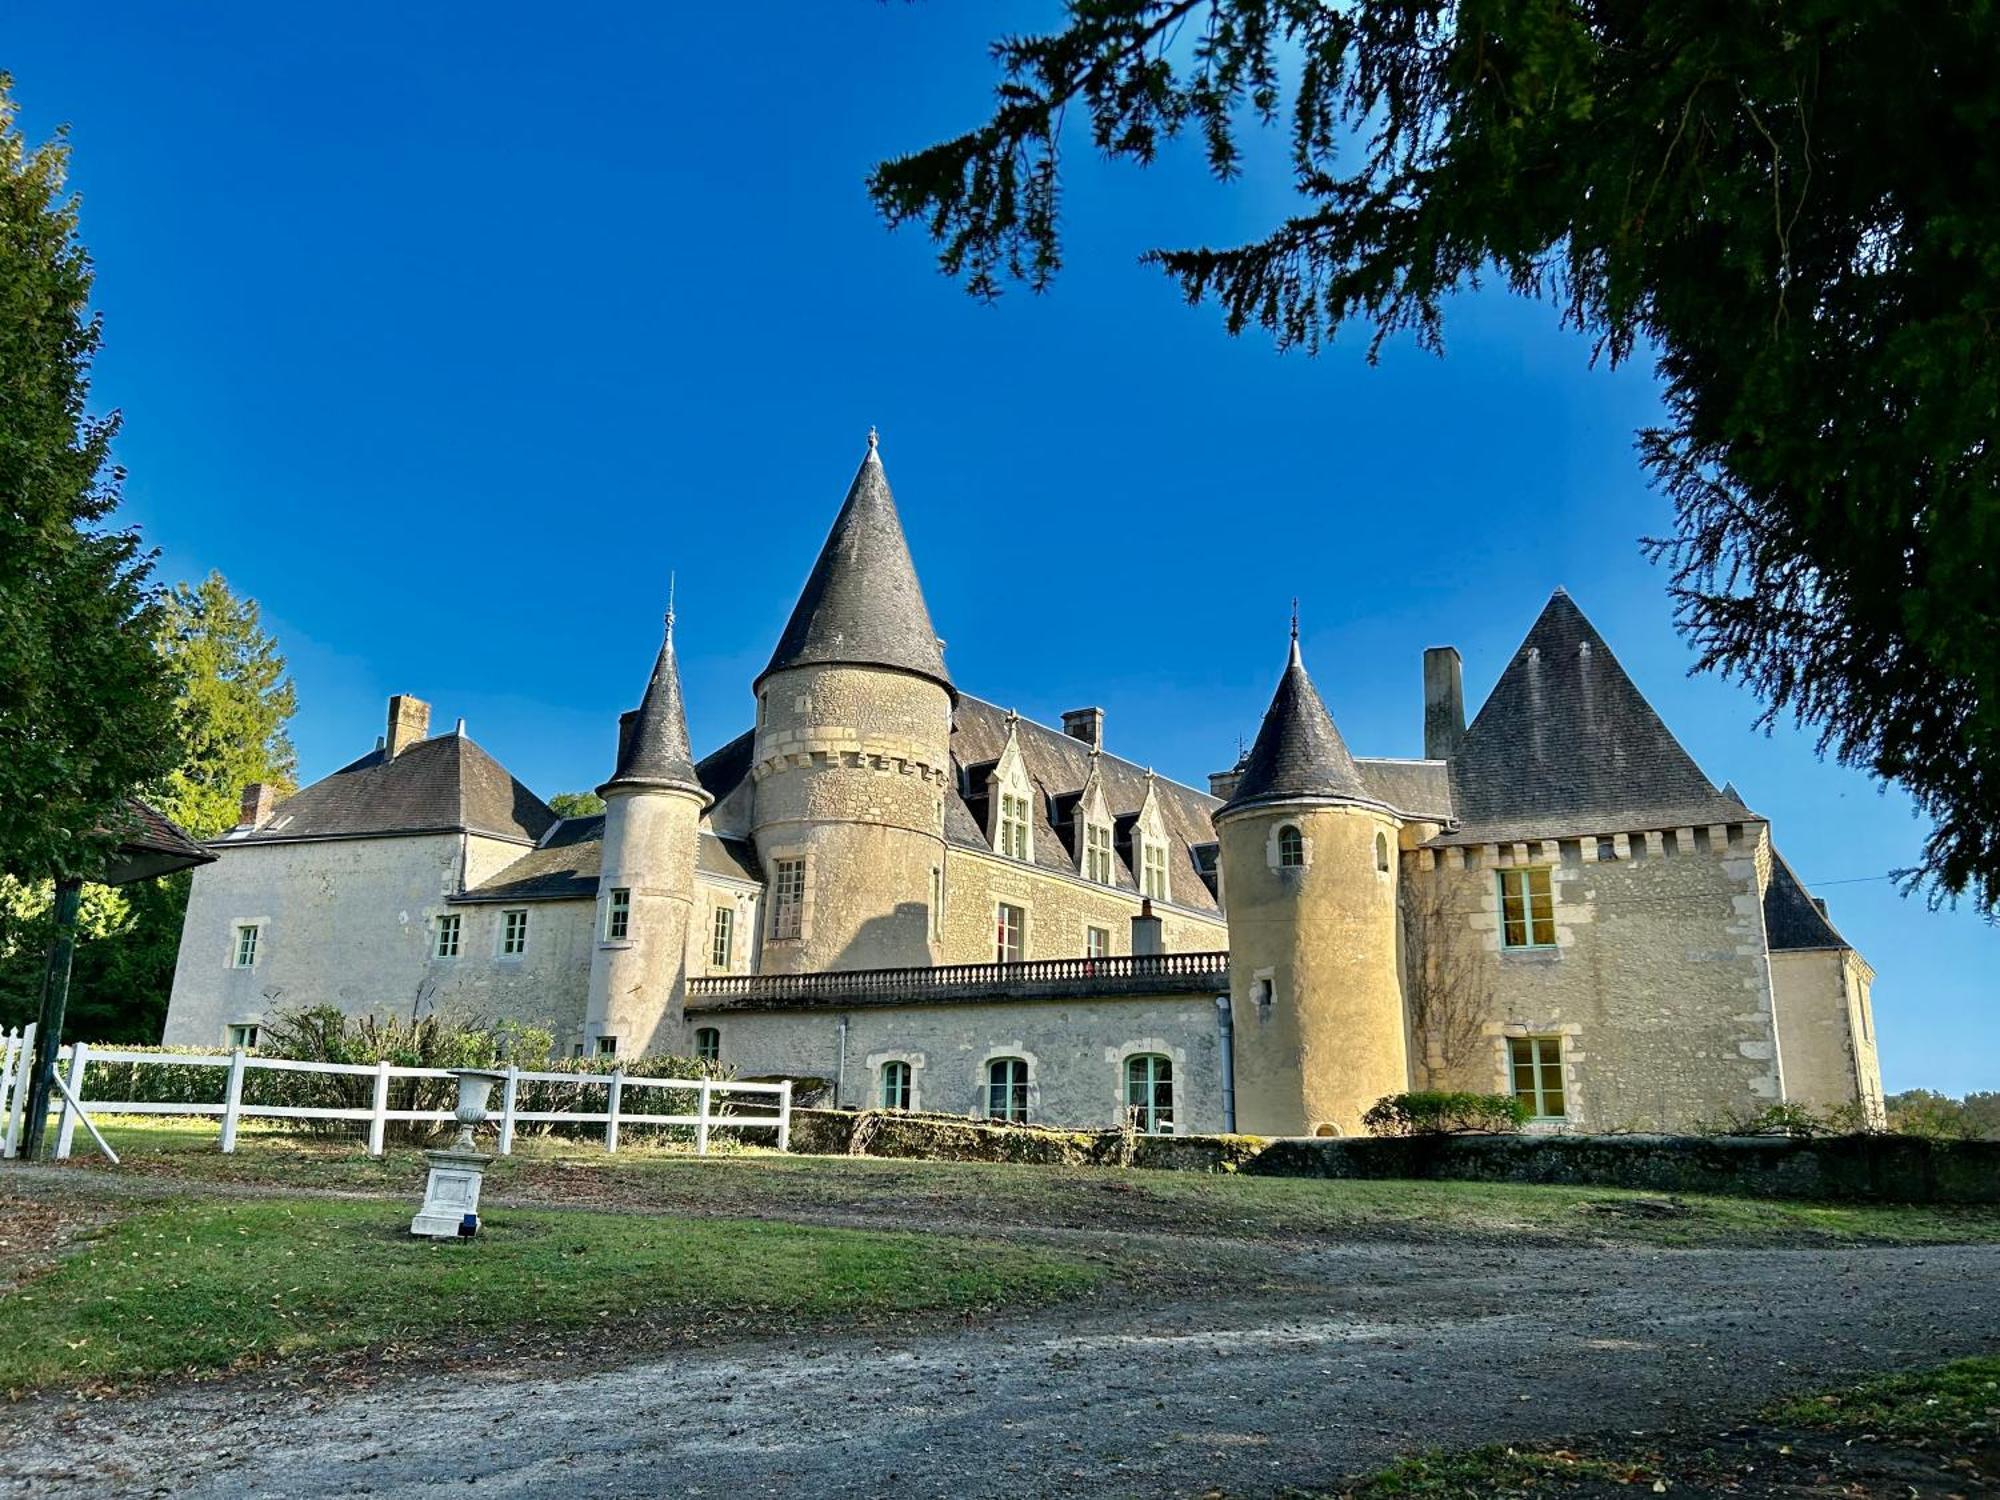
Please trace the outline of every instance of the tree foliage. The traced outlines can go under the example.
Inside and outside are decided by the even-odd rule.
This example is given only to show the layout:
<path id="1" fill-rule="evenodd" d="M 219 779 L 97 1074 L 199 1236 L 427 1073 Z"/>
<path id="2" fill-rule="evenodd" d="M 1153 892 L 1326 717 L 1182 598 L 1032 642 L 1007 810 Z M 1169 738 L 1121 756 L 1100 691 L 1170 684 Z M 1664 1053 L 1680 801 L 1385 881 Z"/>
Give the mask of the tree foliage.
<path id="1" fill-rule="evenodd" d="M 560 817 L 567 818 L 589 816 L 601 813 L 605 810 L 604 800 L 593 791 L 557 793 L 548 800 L 548 807 Z"/>
<path id="2" fill-rule="evenodd" d="M 1737 678 L 1820 735 L 1821 749 L 1904 785 L 1934 822 L 1923 859 L 1934 896 L 1967 893 L 1990 914 L 2000 902 L 2000 448 L 1992 441 L 2000 415 L 2000 16 L 1960 0 L 1794 0 L 1739 6 L 1656 0 L 1072 0 L 1063 29 L 995 44 L 1001 77 L 991 118 L 967 134 L 877 167 L 869 189 L 891 224 L 921 223 L 939 244 L 941 267 L 983 297 L 1013 279 L 1041 289 L 1060 268 L 1060 145 L 1072 110 L 1098 151 L 1145 165 L 1171 137 L 1198 135 L 1218 179 L 1238 174 L 1244 125 L 1283 126 L 1300 210 L 1253 244 L 1147 252 L 1192 301 L 1218 304 L 1232 332 L 1261 326 L 1282 345 L 1315 349 L 1350 322 L 1373 330 L 1370 351 L 1401 331 L 1441 350 L 1444 300 L 1487 275 L 1552 306 L 1614 363 L 1644 347 L 1657 356 L 1666 420 L 1640 437 L 1644 465 L 1675 506 L 1677 533 L 1649 544 L 1669 566 L 1677 614 L 1702 667 Z"/>
<path id="3" fill-rule="evenodd" d="M 99 319 L 88 306 L 94 272 L 77 234 L 77 205 L 65 192 L 67 152 L 61 139 L 30 150 L 17 127 L 10 80 L 0 74 L 0 748 L 0 870 L 24 879 L 59 874 L 90 875 L 129 822 L 124 799 L 172 765 L 171 685 L 152 644 L 160 609 L 136 532 L 111 527 L 123 474 L 109 459 L 118 418 L 88 414 L 89 371 L 100 340 Z"/>

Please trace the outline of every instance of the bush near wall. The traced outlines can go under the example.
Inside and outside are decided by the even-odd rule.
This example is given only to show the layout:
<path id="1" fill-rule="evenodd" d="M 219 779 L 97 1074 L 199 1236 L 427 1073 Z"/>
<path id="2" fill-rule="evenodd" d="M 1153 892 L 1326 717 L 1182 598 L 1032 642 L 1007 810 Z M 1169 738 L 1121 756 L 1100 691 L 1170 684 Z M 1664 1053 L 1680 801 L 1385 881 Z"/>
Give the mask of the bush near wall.
<path id="1" fill-rule="evenodd" d="M 1511 1095 L 1440 1091 L 1421 1091 L 1390 1095 L 1379 1100 L 1363 1115 L 1362 1124 L 1375 1136 L 1402 1136 L 1470 1133 L 1509 1133 L 1517 1131 L 1531 1118 L 1529 1108 Z"/>
<path id="2" fill-rule="evenodd" d="M 793 1153 L 1062 1166 L 1129 1166 L 1181 1170 L 1230 1171 L 1254 1158 L 1266 1143 L 1262 1138 L 1236 1135 L 1154 1136 L 1119 1130 L 1067 1130 L 946 1115 L 903 1112 L 794 1109 L 790 1144 Z"/>

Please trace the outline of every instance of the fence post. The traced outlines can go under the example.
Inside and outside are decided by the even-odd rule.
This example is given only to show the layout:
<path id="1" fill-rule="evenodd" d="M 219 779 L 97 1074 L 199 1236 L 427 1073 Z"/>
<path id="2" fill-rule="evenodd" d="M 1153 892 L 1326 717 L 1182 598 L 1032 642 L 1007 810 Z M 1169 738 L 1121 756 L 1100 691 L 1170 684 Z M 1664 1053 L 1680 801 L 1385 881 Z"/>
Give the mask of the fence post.
<path id="1" fill-rule="evenodd" d="M 608 1153 L 616 1153 L 619 1140 L 619 1117 L 621 1105 L 623 1079 L 622 1068 L 614 1068 L 609 1080 L 605 1148 Z"/>
<path id="2" fill-rule="evenodd" d="M 390 1077 L 390 1062 L 385 1058 L 378 1060 L 372 1099 L 372 1116 L 369 1124 L 368 1151 L 371 1156 L 379 1157 L 384 1154 Z"/>
<path id="3" fill-rule="evenodd" d="M 781 1153 L 787 1153 L 789 1148 L 792 1102 L 792 1083 L 789 1079 L 782 1081 L 779 1099 L 779 1120 L 777 1130 L 777 1150 Z"/>
<path id="4" fill-rule="evenodd" d="M 35 1053 L 36 1022 L 29 1022 L 22 1030 L 10 1060 L 11 1075 L 0 1074 L 0 1093 L 5 1095 L 6 1109 L 4 1115 L 0 1115 L 0 1156 L 11 1158 L 18 1154 L 32 1063 Z"/>
<path id="5" fill-rule="evenodd" d="M 219 1149 L 224 1153 L 233 1153 L 235 1149 L 245 1060 L 244 1050 L 239 1046 L 232 1049 L 226 1088 Z"/>
<path id="6" fill-rule="evenodd" d="M 79 1110 L 69 1097 L 65 1097 L 62 1104 L 55 1158 L 64 1159 L 70 1157 Z M 67 1076 L 69 1087 L 68 1094 L 80 1102 L 85 1096 L 83 1091 L 84 1071 L 87 1064 L 88 1044 L 79 1040 L 71 1047 L 71 1061 Z"/>
<path id="7" fill-rule="evenodd" d="M 710 1126 L 711 1081 L 704 1077 L 700 1082 L 699 1091 L 697 1134 L 697 1153 L 704 1156 L 707 1152 Z"/>
<path id="8" fill-rule="evenodd" d="M 506 1078 L 503 1090 L 502 1115 L 498 1139 L 497 1150 L 500 1155 L 510 1155 L 513 1143 L 519 1076 L 518 1066 L 510 1063 L 506 1071 Z"/>

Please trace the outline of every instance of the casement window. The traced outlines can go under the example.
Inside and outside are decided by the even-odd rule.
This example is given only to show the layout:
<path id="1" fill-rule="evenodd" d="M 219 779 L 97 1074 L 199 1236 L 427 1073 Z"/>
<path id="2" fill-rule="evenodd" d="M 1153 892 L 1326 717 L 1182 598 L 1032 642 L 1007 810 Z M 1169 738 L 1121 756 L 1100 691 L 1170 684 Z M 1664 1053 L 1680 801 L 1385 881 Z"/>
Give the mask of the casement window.
<path id="1" fill-rule="evenodd" d="M 771 936 L 778 940 L 798 939 L 802 934 L 805 887 L 805 862 L 803 858 L 775 860 Z"/>
<path id="2" fill-rule="evenodd" d="M 434 957 L 441 959 L 455 959 L 460 954 L 462 915 L 454 913 L 440 915 L 436 922 L 434 949 Z"/>
<path id="3" fill-rule="evenodd" d="M 996 906 L 996 962 L 1005 963 L 1021 962 L 1025 956 L 1026 911 L 1022 907 L 1001 903 Z"/>
<path id="4" fill-rule="evenodd" d="M 615 1057 L 618 1052 L 618 1040 L 616 1036 L 605 1035 L 596 1039 L 596 1055 L 602 1057 Z"/>
<path id="5" fill-rule="evenodd" d="M 1566 1097 L 1559 1037 L 1516 1037 L 1508 1039 L 1513 1091 L 1517 1100 L 1527 1106 L 1533 1119 L 1558 1120 L 1566 1118 Z"/>
<path id="6" fill-rule="evenodd" d="M 1557 939 L 1553 913 L 1553 897 L 1550 868 L 1545 866 L 1505 868 L 1497 871 L 1503 947 L 1510 949 L 1555 947 Z"/>
<path id="7" fill-rule="evenodd" d="M 528 937 L 529 912 L 523 909 L 511 909 L 503 912 L 500 945 L 501 956 L 520 956 L 526 952 Z"/>
<path id="8" fill-rule="evenodd" d="M 1085 826 L 1085 877 L 1093 882 L 1106 885 L 1113 884 L 1113 830 L 1107 825 L 1091 823 Z"/>
<path id="9" fill-rule="evenodd" d="M 1003 1057 L 989 1060 L 986 1070 L 986 1103 L 988 1118 L 1015 1123 L 1025 1123 L 1028 1117 L 1028 1072 L 1026 1060 L 1016 1057 Z"/>
<path id="10" fill-rule="evenodd" d="M 1093 959 L 1107 958 L 1111 956 L 1110 941 L 1110 932 L 1107 927 L 1086 926 L 1086 957 Z"/>
<path id="11" fill-rule="evenodd" d="M 1026 861 L 1029 857 L 1029 798 L 1025 795 L 1002 791 L 1000 795 L 1000 829 L 999 852 L 1005 857 Z"/>
<path id="12" fill-rule="evenodd" d="M 232 956 L 232 966 L 241 969 L 254 967 L 257 958 L 260 935 L 260 925 L 252 923 L 237 925 L 235 932 L 235 940 Z"/>
<path id="13" fill-rule="evenodd" d="M 1305 849 L 1302 831 L 1295 825 L 1287 824 L 1280 828 L 1277 835 L 1278 864 L 1282 868 L 1303 868 L 1305 864 Z"/>
<path id="14" fill-rule="evenodd" d="M 912 1070 L 909 1062 L 902 1060 L 890 1060 L 883 1065 L 881 1071 L 880 1107 L 886 1110 L 907 1110 L 911 1108 Z"/>
<path id="15" fill-rule="evenodd" d="M 1157 1054 L 1135 1054 L 1125 1060 L 1125 1104 L 1127 1116 L 1138 1131 L 1148 1134 L 1173 1134 L 1174 1124 L 1172 1064 L 1168 1056 Z"/>
<path id="16" fill-rule="evenodd" d="M 704 1062 L 713 1063 L 719 1061 L 720 1051 L 720 1033 L 718 1028 L 710 1026 L 698 1028 L 695 1033 L 695 1046 L 697 1058 Z"/>
<path id="17" fill-rule="evenodd" d="M 711 939 L 711 967 L 725 972 L 731 967 L 733 956 L 734 908 L 730 906 L 717 906 L 714 911 Z"/>
<path id="18" fill-rule="evenodd" d="M 604 940 L 608 942 L 621 942 L 629 939 L 631 924 L 631 893 L 629 888 L 613 888 L 608 892 L 604 922 Z"/>
<path id="19" fill-rule="evenodd" d="M 231 1049 L 253 1050 L 258 1044 L 260 1028 L 255 1023 L 230 1024 L 226 1029 L 227 1044 Z"/>
<path id="20" fill-rule="evenodd" d="M 1167 852 L 1166 845 L 1148 840 L 1144 842 L 1142 854 L 1142 893 L 1149 898 L 1159 900 L 1168 899 Z"/>

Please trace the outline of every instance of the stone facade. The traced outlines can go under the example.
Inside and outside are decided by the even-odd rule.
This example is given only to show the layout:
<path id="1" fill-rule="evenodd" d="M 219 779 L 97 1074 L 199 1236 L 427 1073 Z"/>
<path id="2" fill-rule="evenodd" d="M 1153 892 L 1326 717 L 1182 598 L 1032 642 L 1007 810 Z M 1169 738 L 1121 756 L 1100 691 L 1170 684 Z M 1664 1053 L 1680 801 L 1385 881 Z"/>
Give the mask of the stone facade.
<path id="1" fill-rule="evenodd" d="M 315 1004 L 412 1017 L 437 1010 L 548 1027 L 566 1051 L 710 1053 L 740 1073 L 827 1079 L 844 1107 L 899 1106 L 1087 1126 L 1135 1116 L 1147 1128 L 1349 1135 L 1375 1099 L 1415 1086 L 1510 1092 L 1531 1103 L 1540 1130 L 1686 1129 L 1792 1103 L 1881 1115 L 1867 967 L 1775 853 L 1767 823 L 1697 769 L 1566 594 L 1552 598 L 1468 726 L 1456 651 L 1425 653 L 1422 759 L 1353 757 L 1306 670 L 1296 643 L 1252 749 L 1199 792 L 1113 753 L 1101 709 L 1076 709 L 1051 729 L 961 692 L 946 670 L 879 460 L 871 446 L 770 663 L 754 682 L 755 724 L 697 763 L 690 753 L 670 619 L 641 707 L 624 716 L 602 815 L 560 820 L 462 733 L 428 738 L 428 706 L 399 695 L 377 750 L 281 803 L 246 792 L 244 820 L 195 876 L 166 1040 L 218 1046 L 283 1010 Z"/>

